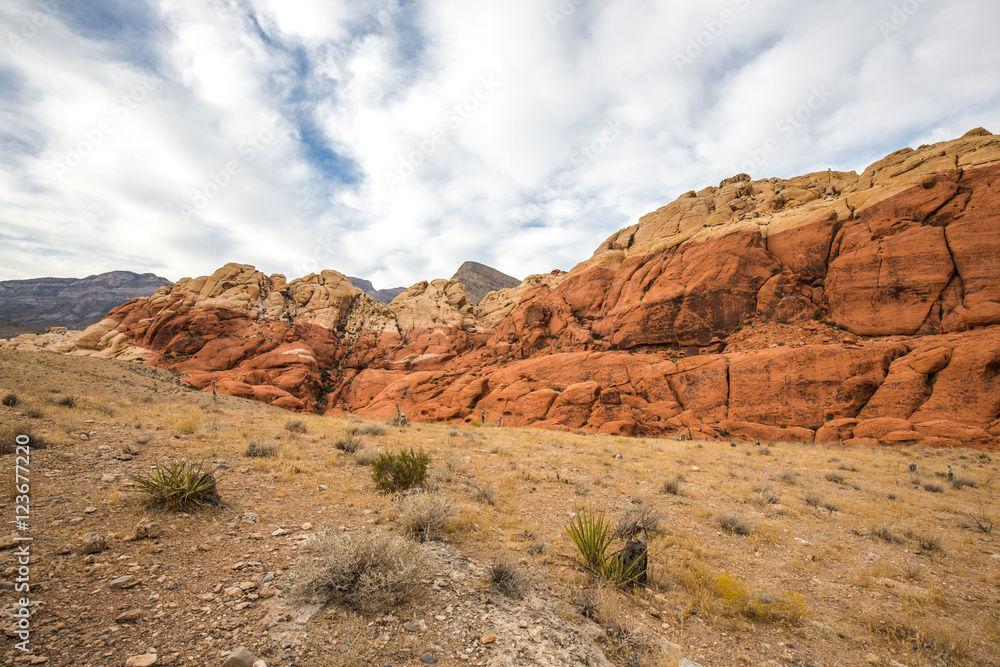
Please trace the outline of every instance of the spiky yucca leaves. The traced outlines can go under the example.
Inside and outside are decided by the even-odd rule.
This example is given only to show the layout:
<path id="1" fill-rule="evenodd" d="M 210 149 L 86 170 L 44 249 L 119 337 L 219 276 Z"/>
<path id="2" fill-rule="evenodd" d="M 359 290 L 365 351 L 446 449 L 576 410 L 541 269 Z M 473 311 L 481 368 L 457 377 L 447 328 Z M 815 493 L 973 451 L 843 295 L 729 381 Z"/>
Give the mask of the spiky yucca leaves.
<path id="1" fill-rule="evenodd" d="M 580 552 L 588 568 L 600 577 L 617 586 L 625 586 L 636 583 L 646 570 L 640 567 L 642 561 L 636 560 L 628 563 L 621 552 L 609 555 L 608 551 L 613 539 L 611 522 L 605 518 L 604 513 L 591 509 L 578 511 L 576 517 L 566 528 L 567 532 Z"/>
<path id="2" fill-rule="evenodd" d="M 140 490 L 148 496 L 145 503 L 152 507 L 173 510 L 193 509 L 197 507 L 218 506 L 223 504 L 218 494 L 214 467 L 205 468 L 201 463 L 176 462 L 165 466 L 157 464 L 155 469 L 149 477 L 138 476 L 133 479 L 140 486 Z"/>

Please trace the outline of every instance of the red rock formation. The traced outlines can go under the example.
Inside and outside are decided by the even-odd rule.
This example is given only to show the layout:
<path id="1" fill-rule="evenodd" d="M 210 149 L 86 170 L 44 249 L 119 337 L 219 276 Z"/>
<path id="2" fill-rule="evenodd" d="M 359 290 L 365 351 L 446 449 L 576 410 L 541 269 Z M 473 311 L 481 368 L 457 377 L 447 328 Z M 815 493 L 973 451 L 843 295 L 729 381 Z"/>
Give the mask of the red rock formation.
<path id="1" fill-rule="evenodd" d="M 193 387 L 207 388 L 214 379 L 219 391 L 299 410 L 350 411 L 373 418 L 392 417 L 397 405 L 413 420 L 475 421 L 633 435 L 691 433 L 694 437 L 898 444 L 1000 446 L 1000 140 L 980 130 L 955 141 L 892 154 L 861 173 L 823 172 L 786 180 L 751 181 L 744 174 L 682 197 L 605 240 L 591 258 L 568 272 L 531 276 L 518 287 L 491 293 L 477 307 L 467 302 L 462 284 L 445 280 L 417 283 L 388 304 L 377 304 L 333 270 L 289 282 L 242 265 L 227 265 L 209 277 L 186 280 L 120 307 L 81 335 L 20 337 L 7 345 L 136 359 L 179 370 Z"/>

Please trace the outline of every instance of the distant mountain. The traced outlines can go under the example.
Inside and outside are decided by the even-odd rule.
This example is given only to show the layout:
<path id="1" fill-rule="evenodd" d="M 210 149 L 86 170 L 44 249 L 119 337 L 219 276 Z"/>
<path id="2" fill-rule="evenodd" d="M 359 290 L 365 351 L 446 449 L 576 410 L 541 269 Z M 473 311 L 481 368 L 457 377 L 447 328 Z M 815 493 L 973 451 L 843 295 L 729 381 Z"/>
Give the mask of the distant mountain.
<path id="1" fill-rule="evenodd" d="M 355 277 L 348 277 L 348 279 L 354 287 L 360 289 L 369 296 L 382 303 L 389 303 L 407 288 L 400 287 L 376 290 L 371 282 L 367 280 Z"/>
<path id="2" fill-rule="evenodd" d="M 0 318 L 5 318 L 28 330 L 40 330 L 48 327 L 63 326 L 72 329 L 81 329 L 100 321 L 110 310 L 135 298 L 151 296 L 159 287 L 173 284 L 166 279 L 151 273 L 139 274 L 127 271 L 114 271 L 81 279 L 49 277 L 25 280 L 0 281 Z"/>
<path id="3" fill-rule="evenodd" d="M 461 282 L 466 286 L 466 299 L 473 303 L 478 304 L 489 292 L 518 286 L 522 281 L 490 267 L 477 262 L 467 261 L 461 265 L 451 279 Z"/>

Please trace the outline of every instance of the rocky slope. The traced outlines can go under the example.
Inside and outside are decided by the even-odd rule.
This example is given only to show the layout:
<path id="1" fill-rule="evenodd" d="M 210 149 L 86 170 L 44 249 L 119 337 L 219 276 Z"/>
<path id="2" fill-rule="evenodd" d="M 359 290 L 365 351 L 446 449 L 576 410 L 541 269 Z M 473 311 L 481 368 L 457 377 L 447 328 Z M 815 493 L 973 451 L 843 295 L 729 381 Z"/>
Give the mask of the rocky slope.
<path id="1" fill-rule="evenodd" d="M 614 433 L 809 441 L 818 440 L 984 446 L 1000 445 L 1000 139 L 977 129 L 956 141 L 897 151 L 858 174 L 827 171 L 794 178 L 752 181 L 745 174 L 685 195 L 613 235 L 571 272 L 535 276 L 473 304 L 460 281 L 418 282 L 387 305 L 374 302 L 334 270 L 287 282 L 283 276 L 265 276 L 249 266 L 230 264 L 208 277 L 189 279 L 116 309 L 80 335 L 16 339 L 7 345 L 24 349 L 45 346 L 73 353 L 141 359 L 182 372 L 193 386 L 207 388 L 214 379 L 221 391 L 299 410 L 352 411 L 370 417 L 392 417 L 398 405 L 412 419 L 473 421 Z"/>
<path id="2" fill-rule="evenodd" d="M 5 281 L 0 282 L 0 318 L 9 318 L 24 327 L 42 330 L 49 327 L 83 328 L 100 321 L 109 310 L 134 298 L 151 296 L 160 286 L 169 285 L 169 281 L 151 273 L 139 274 L 127 271 L 113 271 L 81 279 L 67 278 L 46 278 Z"/>
<path id="3" fill-rule="evenodd" d="M 407 288 L 400 287 L 377 290 L 371 282 L 367 280 L 355 277 L 347 277 L 351 284 L 376 301 L 382 303 L 388 303 L 401 293 Z"/>
<path id="4" fill-rule="evenodd" d="M 450 280 L 464 283 L 466 290 L 466 297 L 472 304 L 479 304 L 488 293 L 499 290 L 517 287 L 522 281 L 478 262 L 466 261 L 459 268 Z"/>

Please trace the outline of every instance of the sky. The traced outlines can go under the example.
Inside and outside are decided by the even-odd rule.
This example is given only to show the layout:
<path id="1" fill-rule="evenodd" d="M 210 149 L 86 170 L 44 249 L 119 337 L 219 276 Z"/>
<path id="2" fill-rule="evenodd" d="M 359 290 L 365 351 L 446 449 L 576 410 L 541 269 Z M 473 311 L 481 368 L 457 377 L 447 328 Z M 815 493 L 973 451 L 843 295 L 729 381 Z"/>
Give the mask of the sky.
<path id="1" fill-rule="evenodd" d="M 0 281 L 46 276 L 81 277 L 112 270 L 154 272 L 171 280 L 208 274 L 229 261 L 292 278 L 327 268 L 368 279 L 379 289 L 450 277 L 464 260 L 480 261 L 518 278 L 576 265 L 610 235 L 691 189 L 700 190 L 737 173 L 784 178 L 828 168 L 857 171 L 899 148 L 952 139 L 979 125 L 1000 133 L 1000 4 L 990 0 L 684 0 L 86 0 L 4 0 L 0 5 Z"/>

